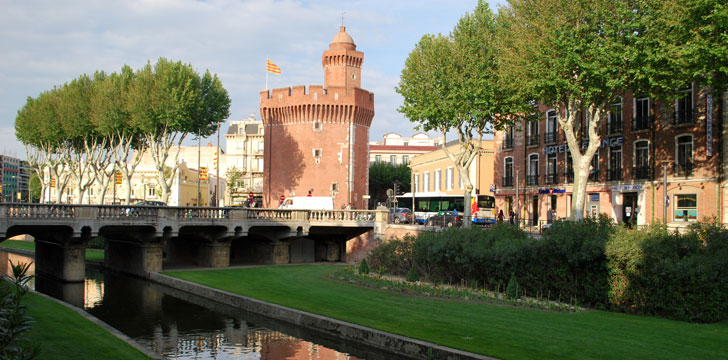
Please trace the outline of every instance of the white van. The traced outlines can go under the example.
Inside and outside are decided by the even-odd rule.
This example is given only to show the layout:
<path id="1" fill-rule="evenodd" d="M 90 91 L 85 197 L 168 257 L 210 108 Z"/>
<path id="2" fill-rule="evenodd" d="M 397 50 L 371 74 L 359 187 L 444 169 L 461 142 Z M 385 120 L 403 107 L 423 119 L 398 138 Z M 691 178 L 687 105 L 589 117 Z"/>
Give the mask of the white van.
<path id="1" fill-rule="evenodd" d="M 285 199 L 284 204 L 279 208 L 284 209 L 297 209 L 320 210 L 333 210 L 333 199 L 330 197 L 317 197 L 313 196 L 309 197 L 308 196 L 304 197 L 290 197 Z"/>

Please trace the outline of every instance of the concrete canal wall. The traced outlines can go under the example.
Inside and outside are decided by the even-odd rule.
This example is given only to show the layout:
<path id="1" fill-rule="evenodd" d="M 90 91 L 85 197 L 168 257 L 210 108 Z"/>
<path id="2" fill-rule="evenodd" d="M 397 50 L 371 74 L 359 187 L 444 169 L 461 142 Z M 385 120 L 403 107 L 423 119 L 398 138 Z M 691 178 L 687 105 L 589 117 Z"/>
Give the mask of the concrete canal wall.
<path id="1" fill-rule="evenodd" d="M 436 344 L 409 338 L 373 329 L 347 322 L 266 302 L 252 298 L 204 286 L 198 284 L 156 273 L 151 273 L 149 280 L 199 296 L 278 320 L 284 321 L 295 325 L 348 341 L 354 341 L 388 352 L 415 359 L 446 359 L 450 360 L 471 359 L 495 359 L 486 356 L 441 346 Z"/>

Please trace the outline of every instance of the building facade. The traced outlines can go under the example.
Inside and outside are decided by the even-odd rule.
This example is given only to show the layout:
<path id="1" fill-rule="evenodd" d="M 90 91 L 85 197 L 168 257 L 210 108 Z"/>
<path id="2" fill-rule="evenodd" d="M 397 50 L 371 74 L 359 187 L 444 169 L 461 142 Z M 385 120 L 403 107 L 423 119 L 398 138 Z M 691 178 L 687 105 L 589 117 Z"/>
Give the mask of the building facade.
<path id="1" fill-rule="evenodd" d="M 0 155 L 0 168 L 2 172 L 0 179 L 2 180 L 1 186 L 2 192 L 2 202 L 14 202 L 18 201 L 17 195 L 19 190 L 19 185 L 21 178 L 20 174 L 21 166 L 21 161 L 17 158 L 5 155 Z"/>
<path id="2" fill-rule="evenodd" d="M 416 196 L 459 195 L 464 195 L 465 186 L 460 173 L 454 163 L 447 155 L 441 145 L 434 151 L 414 157 L 411 162 L 413 188 Z M 495 153 L 494 148 L 495 144 L 493 140 L 481 140 L 481 149 L 469 168 L 469 177 L 473 185 L 472 195 L 483 195 L 490 194 L 491 187 L 494 183 L 494 169 Z M 452 153 L 456 154 L 460 152 L 460 146 L 458 141 L 452 141 L 444 145 Z"/>
<path id="3" fill-rule="evenodd" d="M 413 157 L 437 150 L 442 141 L 442 138 L 432 138 L 428 135 L 420 132 L 410 137 L 403 137 L 395 133 L 391 133 L 385 134 L 382 141 L 374 141 L 369 143 L 369 163 L 388 163 L 395 165 L 408 164 Z"/>
<path id="4" fill-rule="evenodd" d="M 626 93 L 619 102 L 612 105 L 606 119 L 600 129 L 601 145 L 591 162 L 585 205 L 585 217 L 606 214 L 619 223 L 639 225 L 666 221 L 671 227 L 681 227 L 704 218 L 721 217 L 721 177 L 723 117 L 720 110 L 721 96 L 713 96 L 704 89 L 691 85 L 679 91 L 680 97 L 673 102 L 658 102 L 647 97 Z M 522 123 L 496 134 L 496 150 L 497 206 L 507 213 L 512 209 L 517 212 L 519 218 L 537 224 L 571 216 L 574 171 L 570 152 L 563 131 L 556 120 L 556 109 L 539 106 L 539 122 Z M 582 130 L 577 136 L 583 150 L 588 145 L 588 136 Z M 581 129 L 585 129 L 590 119 L 581 112 Z"/>
<path id="5" fill-rule="evenodd" d="M 260 100 L 261 114 L 265 129 L 264 158 L 263 207 L 277 207 L 281 196 L 313 196 L 332 197 L 335 209 L 351 205 L 363 209 L 368 191 L 368 152 L 369 130 L 374 114 L 374 94 L 361 88 L 361 69 L 365 55 L 357 50 L 354 42 L 342 25 L 327 50 L 322 54 L 322 64 L 324 72 L 324 85 L 299 86 L 262 91 Z"/>
<path id="6" fill-rule="evenodd" d="M 252 117 L 244 120 L 233 121 L 225 135 L 226 143 L 226 150 L 222 160 L 221 177 L 230 178 L 234 175 L 231 171 L 237 171 L 239 176 L 234 187 L 228 187 L 229 192 L 226 197 L 226 203 L 234 206 L 248 203 L 251 192 L 255 199 L 261 200 L 263 191 L 264 151 L 264 129 L 263 122 Z"/>

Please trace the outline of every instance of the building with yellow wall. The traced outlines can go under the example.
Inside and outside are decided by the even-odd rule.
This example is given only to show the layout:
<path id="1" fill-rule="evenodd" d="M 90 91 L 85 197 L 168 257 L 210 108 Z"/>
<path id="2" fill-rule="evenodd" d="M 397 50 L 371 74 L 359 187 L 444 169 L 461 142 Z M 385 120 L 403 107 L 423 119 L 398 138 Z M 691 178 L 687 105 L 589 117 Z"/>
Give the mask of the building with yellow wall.
<path id="1" fill-rule="evenodd" d="M 447 155 L 441 144 L 440 149 L 417 156 L 411 159 L 410 165 L 412 172 L 415 196 L 454 195 L 464 195 L 465 186 L 455 164 Z M 469 176 L 474 188 L 471 195 L 484 194 L 492 195 L 491 190 L 494 185 L 494 140 L 481 140 L 481 149 L 469 168 Z M 454 154 L 460 153 L 461 145 L 456 141 L 452 141 L 445 144 L 450 152 Z"/>

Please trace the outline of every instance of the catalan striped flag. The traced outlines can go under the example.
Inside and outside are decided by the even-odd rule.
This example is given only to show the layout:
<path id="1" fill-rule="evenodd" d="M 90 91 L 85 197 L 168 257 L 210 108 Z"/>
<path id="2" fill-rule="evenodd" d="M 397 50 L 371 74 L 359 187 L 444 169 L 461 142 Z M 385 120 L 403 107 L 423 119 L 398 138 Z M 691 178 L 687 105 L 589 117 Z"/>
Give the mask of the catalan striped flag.
<path id="1" fill-rule="evenodd" d="M 269 60 L 267 60 L 267 72 L 279 75 L 281 74 L 281 69 L 275 64 Z"/>

